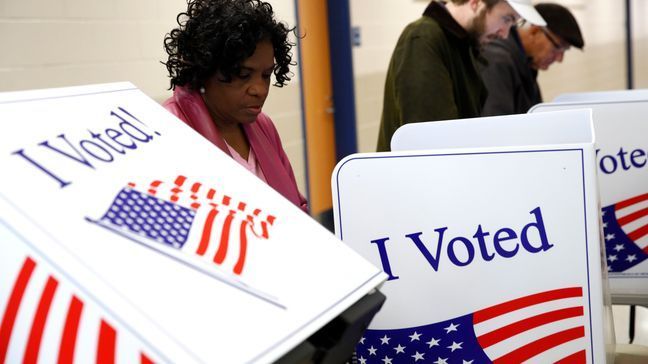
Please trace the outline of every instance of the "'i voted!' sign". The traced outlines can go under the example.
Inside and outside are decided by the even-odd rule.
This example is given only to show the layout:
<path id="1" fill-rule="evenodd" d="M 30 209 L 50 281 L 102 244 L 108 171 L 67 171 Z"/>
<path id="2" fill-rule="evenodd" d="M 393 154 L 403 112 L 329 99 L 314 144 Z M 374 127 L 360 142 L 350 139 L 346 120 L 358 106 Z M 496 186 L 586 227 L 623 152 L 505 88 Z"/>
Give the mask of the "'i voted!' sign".
<path id="1" fill-rule="evenodd" d="M 573 143 L 479 148 L 474 144 L 467 148 L 404 151 L 351 155 L 339 163 L 332 177 L 336 233 L 343 241 L 382 269 L 389 277 L 381 290 L 388 299 L 356 347 L 357 358 L 361 363 L 410 362 L 456 363 L 521 362 L 603 362 L 606 356 L 605 347 L 603 287 L 593 146 L 588 112 L 569 115 L 586 134 L 579 139 L 574 135 Z M 448 130 L 456 128 L 467 136 L 471 123 L 478 124 L 481 119 L 468 121 L 429 123 L 439 139 L 448 140 Z M 493 131 L 508 125 L 496 119 L 484 121 Z"/>
<path id="2" fill-rule="evenodd" d="M 0 324 L 0 363 L 51 361 L 69 362 L 244 363 L 277 361 L 373 290 L 388 277 L 382 271 L 335 238 L 319 224 L 129 82 L 58 89 L 0 93 L 0 120 L 12 121 L 0 124 Z"/>

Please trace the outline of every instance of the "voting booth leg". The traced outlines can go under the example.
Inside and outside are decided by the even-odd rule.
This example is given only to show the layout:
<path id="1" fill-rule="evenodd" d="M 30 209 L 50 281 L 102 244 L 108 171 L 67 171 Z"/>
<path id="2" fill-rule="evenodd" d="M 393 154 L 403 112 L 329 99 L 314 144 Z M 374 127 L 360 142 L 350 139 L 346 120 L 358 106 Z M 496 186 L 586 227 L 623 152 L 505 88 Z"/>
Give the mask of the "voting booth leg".
<path id="1" fill-rule="evenodd" d="M 356 345 L 360 339 L 375 315 L 381 308 L 386 299 L 385 295 L 377 290 L 365 296 L 311 336 L 304 342 L 276 362 L 281 364 L 296 363 L 319 363 L 324 364 L 343 363 L 351 359 Z"/>
<path id="2" fill-rule="evenodd" d="M 318 351 L 314 357 L 314 362 L 323 364 L 334 363 L 341 363 L 351 358 L 356 345 L 360 339 L 375 315 L 381 308 L 387 297 L 377 290 L 365 296 L 349 308 L 310 337 L 308 341 L 317 347 Z"/>

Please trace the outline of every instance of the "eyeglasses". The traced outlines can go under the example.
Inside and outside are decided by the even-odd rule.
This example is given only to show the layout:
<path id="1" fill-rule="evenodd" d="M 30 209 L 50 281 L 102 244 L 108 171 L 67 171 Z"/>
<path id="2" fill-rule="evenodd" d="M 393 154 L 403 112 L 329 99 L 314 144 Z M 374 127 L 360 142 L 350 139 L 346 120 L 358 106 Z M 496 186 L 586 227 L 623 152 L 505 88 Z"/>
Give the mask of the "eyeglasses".
<path id="1" fill-rule="evenodd" d="M 521 18 L 517 18 L 517 20 L 515 16 L 508 14 L 510 15 L 505 15 L 501 18 L 503 23 L 507 26 L 511 26 L 515 25 L 516 27 L 520 27 L 526 23 L 525 19 Z"/>
<path id="2" fill-rule="evenodd" d="M 563 52 L 569 49 L 571 47 L 568 45 L 561 45 L 549 32 L 546 28 L 545 28 L 540 27 L 542 28 L 540 28 L 543 33 L 550 42 L 557 52 Z"/>

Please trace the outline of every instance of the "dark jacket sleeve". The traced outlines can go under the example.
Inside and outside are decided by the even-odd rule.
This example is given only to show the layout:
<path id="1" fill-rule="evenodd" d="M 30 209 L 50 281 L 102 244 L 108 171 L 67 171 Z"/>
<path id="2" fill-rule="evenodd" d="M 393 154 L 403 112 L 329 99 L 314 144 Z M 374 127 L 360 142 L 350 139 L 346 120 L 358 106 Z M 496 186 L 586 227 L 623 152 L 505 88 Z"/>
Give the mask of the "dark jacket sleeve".
<path id="1" fill-rule="evenodd" d="M 458 118 L 457 106 L 454 99 L 453 84 L 447 62 L 450 57 L 443 48 L 444 43 L 442 30 L 435 32 L 420 32 L 414 35 L 401 45 L 401 54 L 394 66 L 394 90 L 397 103 L 400 107 L 400 119 L 405 123 L 451 119 Z"/>
<path id="2" fill-rule="evenodd" d="M 488 61 L 488 65 L 483 68 L 481 75 L 488 91 L 488 96 L 482 110 L 482 116 L 491 116 L 512 114 L 516 113 L 515 102 L 516 98 L 515 94 L 516 90 L 515 71 L 513 63 L 506 54 L 500 54 L 492 52 L 485 53 L 483 54 Z"/>

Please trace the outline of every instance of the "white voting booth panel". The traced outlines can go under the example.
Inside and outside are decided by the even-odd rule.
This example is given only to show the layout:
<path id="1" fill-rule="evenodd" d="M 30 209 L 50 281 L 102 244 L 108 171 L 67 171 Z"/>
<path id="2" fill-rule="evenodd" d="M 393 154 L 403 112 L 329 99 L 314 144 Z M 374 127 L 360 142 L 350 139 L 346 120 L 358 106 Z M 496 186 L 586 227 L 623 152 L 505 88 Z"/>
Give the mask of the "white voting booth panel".
<path id="1" fill-rule="evenodd" d="M 564 120 L 582 117 L 582 112 L 573 111 L 556 118 L 551 118 L 544 115 L 517 115 L 477 118 L 406 124 L 395 131 L 390 144 L 392 151 L 456 148 L 475 148 L 509 146 L 517 146 L 583 143 L 583 135 L 591 134 L 590 125 L 584 122 L 574 123 L 568 128 L 564 128 Z"/>
<path id="2" fill-rule="evenodd" d="M 129 83 L 112 84 L 0 94 L 0 169 L 0 362 L 64 358 L 84 362 L 118 359 L 127 362 L 268 362 L 277 360 L 386 279 L 385 274 L 346 246 L 288 201 L 165 110 Z"/>
<path id="3" fill-rule="evenodd" d="M 600 101 L 619 101 L 640 100 L 644 100 L 648 99 L 648 89 L 638 89 L 636 90 L 622 90 L 600 91 L 593 92 L 567 93 L 561 94 L 555 97 L 552 102 L 579 102 L 583 101 L 587 102 Z"/>
<path id="4" fill-rule="evenodd" d="M 604 99 L 599 95 L 591 101 L 584 99 L 576 102 L 554 103 L 536 105 L 529 111 L 537 116 L 547 112 L 580 108 L 591 108 L 593 115 L 593 120 L 596 136 L 596 157 L 602 210 L 603 230 L 612 297 L 614 303 L 639 304 L 648 304 L 648 118 L 648 94 L 645 90 L 616 92 L 617 97 Z"/>
<path id="5" fill-rule="evenodd" d="M 430 136 L 429 145 L 423 150 L 351 155 L 339 163 L 332 177 L 336 233 L 343 241 L 385 271 L 390 278 L 380 289 L 388 298 L 356 348 L 358 357 L 373 362 L 431 362 L 444 363 L 527 362 L 548 363 L 557 361 L 603 363 L 613 355 L 613 337 L 610 307 L 605 305 L 604 270 L 601 266 L 596 175 L 590 112 L 555 113 L 570 135 L 565 143 L 547 143 L 551 133 L 535 125 L 517 130 L 515 136 L 500 138 L 514 122 L 540 120 L 534 116 L 474 119 L 406 125 L 413 133 L 396 132 L 391 149 L 408 144 L 404 137 Z M 519 137 L 540 142 L 522 146 L 508 146 Z M 489 124 L 481 133 L 472 128 L 482 122 Z"/>

